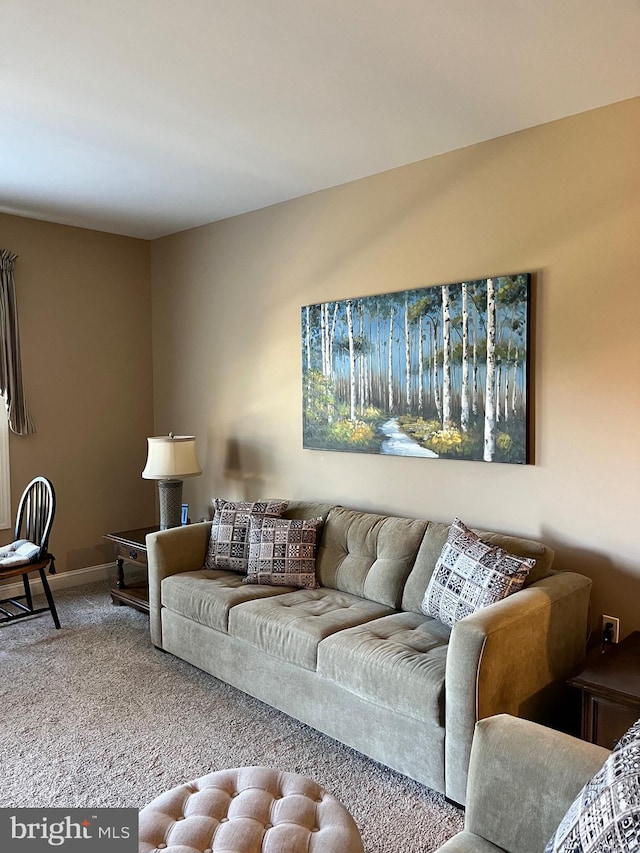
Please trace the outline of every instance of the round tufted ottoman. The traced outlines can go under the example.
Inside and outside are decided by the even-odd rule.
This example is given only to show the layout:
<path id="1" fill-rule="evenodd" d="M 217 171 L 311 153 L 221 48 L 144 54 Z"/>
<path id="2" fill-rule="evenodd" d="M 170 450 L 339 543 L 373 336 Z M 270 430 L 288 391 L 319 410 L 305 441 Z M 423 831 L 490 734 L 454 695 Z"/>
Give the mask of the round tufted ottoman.
<path id="1" fill-rule="evenodd" d="M 170 790 L 156 798 L 140 812 L 139 835 L 139 853 L 165 850 L 169 853 L 292 853 L 363 853 L 363 845 L 353 818 L 340 802 L 311 779 L 298 774 L 262 767 L 244 767 L 215 772 Z"/>

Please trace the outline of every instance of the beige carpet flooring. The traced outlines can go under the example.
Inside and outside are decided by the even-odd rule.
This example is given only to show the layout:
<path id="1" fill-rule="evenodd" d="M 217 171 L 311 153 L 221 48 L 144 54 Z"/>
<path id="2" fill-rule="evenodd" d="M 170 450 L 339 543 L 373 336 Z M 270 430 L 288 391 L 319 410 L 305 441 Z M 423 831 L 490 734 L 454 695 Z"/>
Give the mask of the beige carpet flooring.
<path id="1" fill-rule="evenodd" d="M 148 617 L 129 608 L 112 606 L 108 593 L 109 583 L 100 583 L 60 591 L 55 595 L 63 628 L 57 632 L 48 614 L 0 627 L 0 807 L 70 807 L 143 806 L 164 790 L 217 769 L 250 765 L 264 765 L 311 776 L 342 801 L 353 815 L 361 831 L 367 853 L 429 853 L 462 828 L 462 814 L 438 794 L 398 774 L 177 659 L 154 649 L 148 638 Z"/>

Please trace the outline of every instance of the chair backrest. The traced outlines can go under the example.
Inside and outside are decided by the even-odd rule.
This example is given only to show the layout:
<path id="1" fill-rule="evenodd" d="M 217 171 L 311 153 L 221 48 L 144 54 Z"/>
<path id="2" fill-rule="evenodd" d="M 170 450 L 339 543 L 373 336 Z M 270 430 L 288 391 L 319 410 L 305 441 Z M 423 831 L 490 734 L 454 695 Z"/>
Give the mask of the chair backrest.
<path id="1" fill-rule="evenodd" d="M 56 504 L 55 492 L 52 483 L 44 477 L 38 476 L 32 480 L 26 488 L 20 500 L 17 512 L 15 534 L 15 540 L 23 538 L 41 547 L 41 556 L 47 552 L 49 537 L 55 514 Z"/>

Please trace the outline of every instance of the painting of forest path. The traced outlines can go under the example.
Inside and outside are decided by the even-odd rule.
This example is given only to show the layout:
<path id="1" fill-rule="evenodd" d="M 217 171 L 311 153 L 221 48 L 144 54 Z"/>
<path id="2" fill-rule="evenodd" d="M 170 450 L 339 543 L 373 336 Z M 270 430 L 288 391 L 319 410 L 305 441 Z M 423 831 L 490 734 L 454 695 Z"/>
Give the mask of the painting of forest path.
<path id="1" fill-rule="evenodd" d="M 313 449 L 524 464 L 528 462 L 527 406 L 530 273 L 522 273 L 304 306 L 301 310 L 303 382 L 303 447 Z"/>

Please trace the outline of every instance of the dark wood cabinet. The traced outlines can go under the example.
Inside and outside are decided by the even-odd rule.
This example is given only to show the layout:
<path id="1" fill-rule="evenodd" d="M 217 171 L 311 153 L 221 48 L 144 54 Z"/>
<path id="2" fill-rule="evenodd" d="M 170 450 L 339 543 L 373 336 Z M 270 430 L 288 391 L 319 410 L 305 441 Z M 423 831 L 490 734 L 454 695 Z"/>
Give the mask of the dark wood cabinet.
<path id="1" fill-rule="evenodd" d="M 607 647 L 604 653 L 594 652 L 588 658 L 584 670 L 577 676 L 569 680 L 569 684 L 579 689 L 582 694 L 582 712 L 581 735 L 583 739 L 611 750 L 623 733 L 640 717 L 640 632 L 634 632 L 619 644 Z"/>

